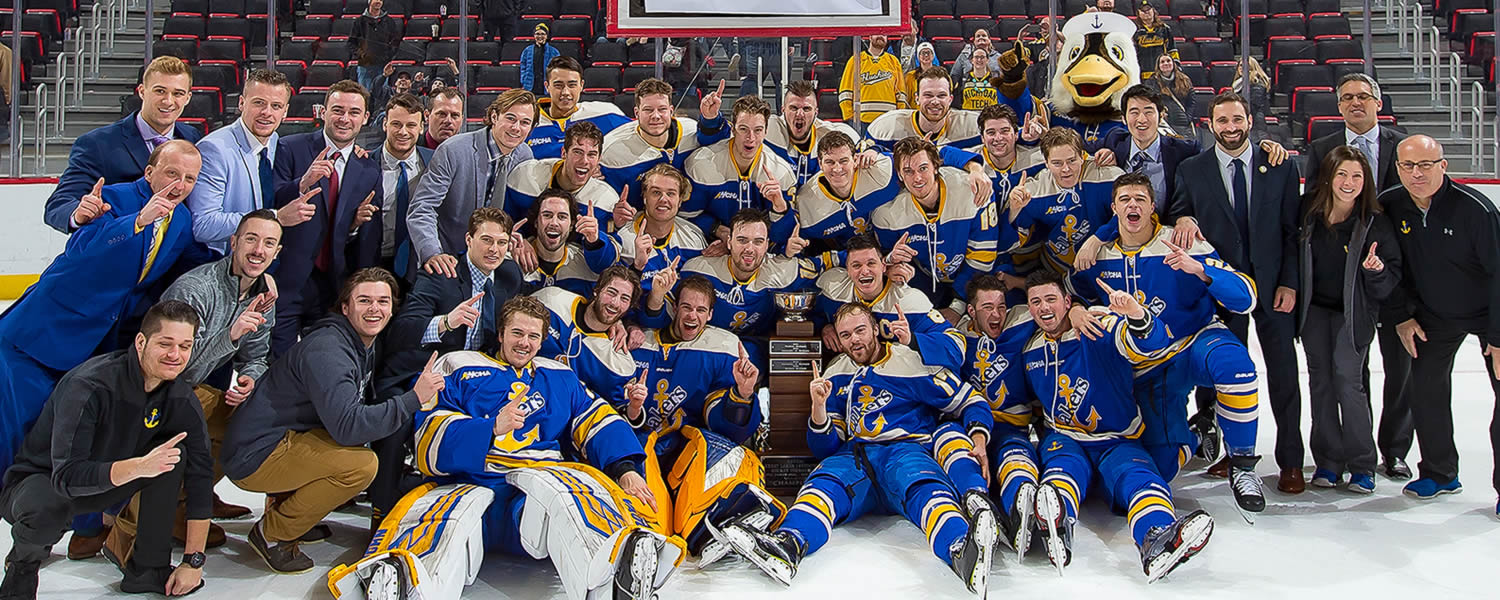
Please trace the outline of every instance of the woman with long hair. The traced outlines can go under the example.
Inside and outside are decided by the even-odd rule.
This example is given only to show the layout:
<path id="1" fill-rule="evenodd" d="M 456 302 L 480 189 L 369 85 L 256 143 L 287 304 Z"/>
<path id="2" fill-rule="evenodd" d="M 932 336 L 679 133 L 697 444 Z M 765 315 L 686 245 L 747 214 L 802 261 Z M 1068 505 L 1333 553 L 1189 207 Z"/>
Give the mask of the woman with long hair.
<path id="1" fill-rule="evenodd" d="M 1236 69 L 1236 76 L 1232 85 L 1232 90 L 1244 96 L 1250 104 L 1253 119 L 1253 127 L 1264 132 L 1265 118 L 1270 106 L 1270 92 L 1271 80 L 1255 57 L 1248 58 L 1250 72 L 1248 93 L 1243 90 L 1244 71 L 1242 62 Z"/>
<path id="2" fill-rule="evenodd" d="M 1350 146 L 1339 146 L 1328 154 L 1320 166 L 1327 175 L 1304 199 L 1305 213 L 1301 228 L 1299 331 L 1308 365 L 1312 426 L 1310 445 L 1316 468 L 1311 484 L 1330 489 L 1344 484 L 1343 475 L 1348 472 L 1347 490 L 1358 493 L 1372 493 L 1375 486 L 1373 477 L 1378 459 L 1370 404 L 1364 389 L 1362 371 L 1375 331 L 1379 307 L 1401 280 L 1401 258 L 1394 231 L 1376 199 L 1373 176 L 1364 154 Z"/>
<path id="3" fill-rule="evenodd" d="M 1158 57 L 1155 66 L 1156 70 L 1153 78 L 1144 81 L 1147 85 L 1154 86 L 1162 99 L 1166 113 L 1165 118 L 1168 125 L 1180 136 L 1196 140 L 1196 129 L 1192 115 L 1195 100 L 1193 94 L 1193 83 L 1186 73 L 1181 72 L 1180 64 L 1168 54 L 1163 54 Z"/>

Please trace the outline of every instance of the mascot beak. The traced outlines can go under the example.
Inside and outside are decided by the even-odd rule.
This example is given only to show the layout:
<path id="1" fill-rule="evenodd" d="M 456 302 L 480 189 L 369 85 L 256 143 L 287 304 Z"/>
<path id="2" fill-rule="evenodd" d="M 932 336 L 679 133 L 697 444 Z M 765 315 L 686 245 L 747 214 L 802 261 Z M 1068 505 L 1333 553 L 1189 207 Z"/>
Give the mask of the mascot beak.
<path id="1" fill-rule="evenodd" d="M 1089 53 L 1068 69 L 1064 77 L 1064 82 L 1073 90 L 1075 99 L 1079 105 L 1089 107 L 1098 106 L 1109 102 L 1114 93 L 1126 86 L 1129 80 L 1129 75 L 1113 63 L 1096 53 Z"/>

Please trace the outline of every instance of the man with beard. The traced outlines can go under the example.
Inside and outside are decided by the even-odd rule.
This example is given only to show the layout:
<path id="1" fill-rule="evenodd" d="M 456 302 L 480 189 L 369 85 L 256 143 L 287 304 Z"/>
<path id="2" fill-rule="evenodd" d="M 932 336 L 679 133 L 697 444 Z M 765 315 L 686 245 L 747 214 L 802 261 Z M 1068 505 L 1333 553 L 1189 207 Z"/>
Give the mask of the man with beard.
<path id="1" fill-rule="evenodd" d="M 567 193 L 578 205 L 572 210 L 576 215 L 592 205 L 593 215 L 599 223 L 608 223 L 616 213 L 619 194 L 603 181 L 592 177 L 598 169 L 604 134 L 592 122 L 584 121 L 573 125 L 564 136 L 560 158 L 539 158 L 518 165 L 507 178 L 507 212 L 516 220 L 525 219 L 545 190 L 559 190 Z M 541 225 L 533 219 L 534 226 Z"/>
<path id="2" fill-rule="evenodd" d="M 849 523 L 868 513 L 898 513 L 923 530 L 932 552 L 953 570 L 971 591 L 984 595 L 998 534 L 993 506 L 982 490 L 957 491 L 934 457 L 939 419 L 956 418 L 975 439 L 988 434 L 992 421 L 987 403 L 948 369 L 924 365 L 916 351 L 878 339 L 876 317 L 864 303 L 850 303 L 839 309 L 833 320 L 843 352 L 822 375 L 815 367 L 809 389 L 812 401 L 807 444 L 820 462 L 803 485 L 785 519 L 773 533 L 732 522 L 724 531 L 735 550 L 771 577 L 789 586 L 801 560 L 826 544 L 835 524 Z"/>
<path id="3" fill-rule="evenodd" d="M 644 211 L 618 230 L 621 262 L 630 266 L 642 274 L 644 291 L 651 291 L 651 280 L 658 271 L 701 255 L 707 246 L 703 232 L 686 219 L 679 216 L 678 211 L 684 199 L 690 195 L 692 186 L 687 177 L 670 165 L 663 163 L 655 166 L 641 176 L 640 183 L 644 199 Z"/>
<path id="4" fill-rule="evenodd" d="M 890 157 L 874 153 L 873 160 L 866 162 L 864 153 L 857 153 L 854 138 L 834 129 L 818 140 L 819 172 L 810 180 L 812 185 L 800 185 L 796 201 L 797 217 L 803 236 L 810 240 L 821 240 L 828 247 L 839 247 L 854 236 L 871 232 L 870 215 L 875 209 L 886 204 L 901 191 L 900 181 L 895 175 Z M 792 82 L 793 90 L 798 82 Z"/>
<path id="5" fill-rule="evenodd" d="M 873 121 L 866 133 L 877 145 L 889 151 L 900 141 L 910 136 L 920 136 L 939 146 L 953 145 L 964 149 L 980 143 L 980 130 L 977 112 L 952 108 L 952 81 L 947 71 L 939 67 L 928 67 L 918 73 L 916 78 L 918 89 L 914 91 L 913 109 L 891 110 Z"/>
<path id="6" fill-rule="evenodd" d="M 69 372 L 61 381 L 26 438 L 16 462 L 5 474 L 0 513 L 11 525 L 12 548 L 6 558 L 5 578 L 0 587 L 6 598 L 33 600 L 37 595 L 39 569 L 75 514 L 104 510 L 140 495 L 142 526 L 128 559 L 118 564 L 123 573 L 120 589 L 128 593 L 189 594 L 201 587 L 205 544 L 212 504 L 212 469 L 207 438 L 192 387 L 178 378 L 193 355 L 194 337 L 199 321 L 193 308 L 179 301 L 166 300 L 148 310 L 132 347 L 93 358 Z M 186 488 L 188 521 L 183 564 L 171 568 L 171 522 L 180 491 Z"/>
<path id="7" fill-rule="evenodd" d="M 391 319 L 397 285 L 393 276 L 380 268 L 368 268 L 353 273 L 343 287 L 337 304 L 340 312 L 319 322 L 263 376 L 251 397 L 237 409 L 225 439 L 224 473 L 241 489 L 268 494 L 266 512 L 247 535 L 250 545 L 275 573 L 301 574 L 314 568 L 314 562 L 297 547 L 309 535 L 328 537 L 315 529 L 321 519 L 365 489 L 377 473 L 377 456 L 363 445 L 390 435 L 412 419 L 421 404 L 418 399 L 431 400 L 438 391 L 429 379 L 418 378 L 416 389 L 378 403 L 369 403 L 370 379 L 374 363 L 374 341 Z"/>
<path id="8" fill-rule="evenodd" d="M 882 246 L 892 248 L 896 262 L 911 261 L 917 272 L 910 285 L 927 293 L 937 307 L 948 307 L 956 298 L 955 288 L 962 288 L 973 274 L 990 272 L 996 260 L 999 223 L 994 202 L 974 196 L 961 170 L 944 167 L 937 148 L 928 140 L 913 135 L 898 143 L 893 158 L 904 189 L 892 200 L 871 212 L 871 223 Z M 990 178 L 980 175 L 988 186 Z"/>
<path id="9" fill-rule="evenodd" d="M 221 127 L 203 138 L 197 145 L 202 157 L 199 181 L 186 203 L 193 215 L 194 238 L 220 254 L 228 253 L 230 239 L 246 214 L 261 209 L 275 208 L 273 169 L 280 135 L 276 131 L 285 117 L 292 89 L 285 75 L 275 71 L 256 68 L 247 77 L 238 101 L 240 116 L 231 126 Z M 300 223 L 301 215 L 287 209 L 282 227 Z"/>
<path id="10" fill-rule="evenodd" d="M 455 87 L 446 87 L 435 91 L 427 96 L 425 118 L 427 126 L 419 145 L 430 150 L 434 150 L 445 141 L 457 134 L 464 125 L 465 101 L 463 91 Z"/>
<path id="11" fill-rule="evenodd" d="M 591 297 L 600 273 L 617 261 L 619 251 L 612 237 L 601 233 L 598 219 L 594 217 L 590 206 L 583 207 L 584 214 L 579 214 L 573 207 L 576 201 L 568 192 L 557 189 L 547 189 L 532 207 L 528 220 L 535 223 L 536 237 L 521 242 L 522 252 L 516 253 L 527 255 L 536 266 L 529 270 L 522 266 L 524 281 L 534 288 L 558 287 L 580 296 Z"/>
<path id="12" fill-rule="evenodd" d="M 1084 152 L 1082 139 L 1074 130 L 1054 126 L 1041 136 L 1040 145 L 1047 169 L 1034 180 L 1024 175 L 1008 196 L 1008 217 L 1024 244 L 1034 237 L 1042 242 L 1044 266 L 1058 273 L 1070 273 L 1078 249 L 1100 227 L 1109 221 L 1112 183 L 1122 172 L 1116 167 L 1100 166 Z"/>
<path id="13" fill-rule="evenodd" d="M 1002 200 L 1008 198 L 1010 191 L 1019 184 L 1023 176 L 1034 177 L 1044 169 L 1041 152 L 1037 148 L 1017 146 L 1021 130 L 1020 118 L 1008 104 L 997 104 L 984 108 L 979 115 L 982 144 L 966 149 L 981 156 L 985 173 L 992 179 L 995 199 Z M 1002 225 L 995 229 L 997 254 L 994 270 L 1011 292 L 1009 300 L 1019 305 L 1024 303 L 1024 277 L 1034 267 L 1041 250 L 1040 239 L 1027 236 L 1029 243 L 1024 247 L 1019 246 L 1021 237 L 1013 227 Z M 1009 205 L 996 203 L 995 208 L 1000 224 L 1009 220 Z"/>
<path id="14" fill-rule="evenodd" d="M 418 138 L 422 133 L 423 113 L 421 101 L 409 94 L 400 94 L 386 103 L 384 129 L 385 141 L 381 148 L 371 154 L 372 159 L 382 168 L 382 196 L 375 218 L 379 235 L 359 239 L 361 263 L 378 265 L 393 272 L 406 290 L 418 271 L 407 224 L 412 194 L 432 157 L 432 151 L 417 145 Z"/>
<path id="15" fill-rule="evenodd" d="M 756 455 L 747 448 L 766 417 L 759 412 L 755 388 L 761 374 L 733 333 L 712 325 L 717 293 L 713 284 L 700 275 L 687 275 L 677 289 L 670 324 L 647 333 L 643 345 L 632 353 L 641 377 L 631 379 L 625 390 L 625 402 L 617 405 L 648 449 L 647 475 L 663 514 L 670 515 L 669 532 L 685 538 L 689 552 L 700 556 L 700 566 L 713 562 L 730 551 L 720 532 L 729 521 L 748 514 L 761 530 L 786 512 L 783 506 L 764 490 L 763 469 Z M 678 273 L 668 270 L 657 273 L 654 290 L 669 289 L 674 285 Z"/>
<path id="16" fill-rule="evenodd" d="M 843 121 L 848 122 L 855 118 L 853 101 L 855 82 L 858 78 L 860 105 L 858 119 L 867 125 L 883 114 L 906 105 L 909 91 L 905 89 L 905 80 L 899 58 L 895 54 L 887 52 L 888 39 L 885 34 L 870 35 L 864 50 L 846 64 L 839 85 L 839 104 Z"/>
<path id="17" fill-rule="evenodd" d="M 644 176 L 656 166 L 665 164 L 679 170 L 683 169 L 690 153 L 697 148 L 710 145 L 729 137 L 729 130 L 720 114 L 724 80 L 720 80 L 718 91 L 704 95 L 700 103 L 700 116 L 697 122 L 673 115 L 673 87 L 663 80 L 652 78 L 639 83 L 635 90 L 635 124 L 618 127 L 606 135 L 600 160 L 600 171 L 611 188 L 626 191 L 623 198 L 633 208 L 642 207 Z M 636 188 L 634 193 L 627 192 L 630 187 Z"/>
<path id="18" fill-rule="evenodd" d="M 955 331 L 921 291 L 887 279 L 887 263 L 880 246 L 872 235 L 862 234 L 851 239 L 846 246 L 845 268 L 831 269 L 821 275 L 816 283 L 820 293 L 811 316 L 814 323 L 819 326 L 825 346 L 835 352 L 841 351 L 841 340 L 834 327 L 834 316 L 843 304 L 854 303 L 868 307 L 876 319 L 877 333 L 882 340 L 895 341 L 919 353 L 927 364 L 957 370 L 966 350 L 962 335 Z"/>
<path id="19" fill-rule="evenodd" d="M 421 273 L 401 308 L 394 316 L 374 381 L 376 400 L 399 396 L 409 389 L 433 351 L 443 354 L 464 350 L 493 352 L 498 338 L 494 310 L 518 292 L 522 286 L 522 275 L 514 262 L 506 260 L 511 242 L 512 223 L 509 216 L 497 208 L 487 207 L 476 210 L 470 217 L 463 264 L 457 277 L 451 278 L 441 274 Z M 372 526 L 377 524 L 411 486 L 405 468 L 411 437 L 410 423 L 406 423 L 394 433 L 370 444 L 379 459 L 380 467 L 369 489 L 372 512 Z"/>
<path id="20" fill-rule="evenodd" d="M 830 252 L 808 259 L 794 258 L 807 242 L 795 234 L 787 241 L 786 256 L 769 255 L 771 222 L 765 212 L 754 209 L 742 209 L 728 223 L 728 257 L 701 256 L 688 261 L 681 267 L 684 274 L 698 274 L 710 281 L 720 302 L 726 305 L 711 322 L 741 338 L 754 365 L 765 365 L 765 337 L 772 332 L 778 314 L 775 293 L 801 290 L 810 287 L 824 270 L 839 266 L 838 255 Z M 659 310 L 667 291 L 653 285 L 648 311 Z"/>
<path id="21" fill-rule="evenodd" d="M 767 152 L 763 143 L 771 110 L 766 102 L 755 96 L 740 97 L 731 107 L 731 138 L 696 150 L 685 164 L 684 172 L 693 184 L 692 194 L 681 210 L 682 215 L 718 240 L 728 241 L 727 224 L 736 213 L 747 208 L 770 212 L 772 239 L 786 240 L 797 224 L 790 202 L 796 184 L 791 165 L 772 152 Z"/>
<path id="22" fill-rule="evenodd" d="M 368 92 L 355 81 L 343 80 L 329 87 L 325 96 L 324 127 L 320 130 L 281 138 L 274 167 L 276 203 L 304 220 L 285 229 L 283 244 L 286 253 L 278 260 L 275 275 L 289 286 L 277 296 L 278 319 L 273 329 L 272 354 L 279 356 L 295 344 L 303 327 L 322 317 L 329 308 L 341 280 L 358 265 L 356 254 L 349 251 L 362 237 L 356 234 L 373 216 L 379 206 L 372 203 L 377 196 L 383 198 L 381 165 L 354 143 L 368 119 Z M 380 232 L 368 231 L 366 237 L 379 240 Z"/>
<path id="23" fill-rule="evenodd" d="M 818 118 L 817 92 L 811 81 L 797 79 L 788 82 L 781 114 L 771 116 L 766 128 L 764 141 L 778 156 L 792 165 L 798 190 L 820 172 L 820 141 L 836 131 L 852 139 L 858 138 L 858 134 L 845 123 L 824 121 Z"/>
<path id="24" fill-rule="evenodd" d="M 584 86 L 582 80 L 583 67 L 575 57 L 560 56 L 552 59 L 547 65 L 545 87 L 548 97 L 539 99 L 540 115 L 527 140 L 536 159 L 561 158 L 566 150 L 565 135 L 574 124 L 589 123 L 595 126 L 603 135 L 631 122 L 616 105 L 610 102 L 579 101 Z"/>
<path id="25" fill-rule="evenodd" d="M 1265 510 L 1259 477 L 1254 473 L 1259 379 L 1247 348 L 1223 324 L 1217 313 L 1248 315 L 1256 304 L 1255 289 L 1250 279 L 1221 260 L 1211 245 L 1200 240 L 1188 249 L 1172 244 L 1172 227 L 1158 225 L 1153 218 L 1156 204 L 1149 178 L 1137 172 L 1121 175 L 1114 183 L 1112 211 L 1120 226 L 1119 240 L 1100 250 L 1091 268 L 1077 272 L 1073 278 L 1074 290 L 1087 301 L 1101 301 L 1105 297 L 1096 280 L 1136 297 L 1175 341 L 1158 359 L 1136 371 L 1135 398 L 1142 410 L 1145 428 L 1140 441 L 1164 479 L 1171 480 L 1201 443 L 1189 430 L 1184 398 L 1194 386 L 1215 389 L 1217 424 L 1227 447 L 1233 480 L 1231 487 L 1240 510 L 1248 514 Z M 1217 461 L 1217 438 L 1213 447 L 1202 448 L 1203 455 Z M 1092 339 L 1100 332 L 1087 325 L 1081 334 Z"/>
<path id="26" fill-rule="evenodd" d="M 1229 266 L 1253 280 L 1257 295 L 1254 311 L 1247 315 L 1220 314 L 1237 339 L 1248 345 L 1249 316 L 1253 316 L 1265 363 L 1270 406 L 1277 426 L 1275 456 L 1281 471 L 1277 489 L 1293 495 L 1306 490 L 1302 469 L 1305 452 L 1300 429 L 1301 394 L 1294 340 L 1296 323 L 1292 313 L 1297 305 L 1299 196 L 1297 167 L 1292 161 L 1272 166 L 1264 149 L 1258 151 L 1250 142 L 1249 103 L 1235 93 L 1217 95 L 1211 104 L 1210 128 L 1216 140 L 1215 148 L 1183 161 L 1178 167 L 1173 198 L 1168 210 L 1168 222 L 1175 223 L 1171 242 L 1181 248 L 1190 248 L 1199 240 L 1206 240 Z M 1203 389 L 1197 393 L 1197 414 L 1191 420 L 1197 430 L 1213 436 L 1215 394 Z M 1212 475 L 1227 476 L 1229 464 L 1222 461 L 1209 470 Z"/>
<path id="27" fill-rule="evenodd" d="M 561 287 L 546 287 L 533 294 L 550 312 L 548 334 L 538 353 L 572 368 L 586 387 L 595 394 L 606 399 L 619 410 L 624 410 L 626 383 L 635 373 L 635 366 L 630 355 L 615 338 L 624 329 L 622 319 L 633 310 L 640 293 L 639 276 L 627 266 L 615 265 L 603 269 L 588 298 Z"/>
<path id="28" fill-rule="evenodd" d="M 1028 391 L 1041 402 L 1042 415 L 1049 429 L 1038 445 L 1043 476 L 1035 501 L 1036 520 L 1045 540 L 1048 557 L 1060 574 L 1071 561 L 1073 528 L 1092 481 L 1099 480 L 1111 506 L 1127 515 L 1131 535 L 1139 551 L 1147 580 L 1154 583 L 1203 549 L 1213 532 L 1213 519 L 1201 509 L 1177 520 L 1169 488 L 1136 438 L 1143 429 L 1141 414 L 1131 393 L 1133 369 L 1170 344 L 1170 335 L 1134 297 L 1100 282 L 1098 287 L 1108 296 L 1110 313 L 1099 316 L 1106 334 L 1091 340 L 1075 329 L 1067 315 L 1073 304 L 1062 275 L 1043 270 L 1032 273 L 1027 280 L 1028 307 L 1038 329 L 1026 342 L 1022 354 Z"/>

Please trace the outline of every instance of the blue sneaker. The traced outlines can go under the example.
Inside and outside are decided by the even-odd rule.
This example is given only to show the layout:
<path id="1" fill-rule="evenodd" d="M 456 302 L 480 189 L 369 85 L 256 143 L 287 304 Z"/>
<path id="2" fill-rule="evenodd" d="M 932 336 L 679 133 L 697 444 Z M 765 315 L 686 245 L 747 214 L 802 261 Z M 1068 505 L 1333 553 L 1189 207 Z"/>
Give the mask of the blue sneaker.
<path id="1" fill-rule="evenodd" d="M 1375 483 L 1371 474 L 1351 474 L 1347 488 L 1349 491 L 1361 494 L 1372 494 L 1375 490 Z"/>
<path id="2" fill-rule="evenodd" d="M 1458 493 L 1462 491 L 1462 486 L 1456 478 L 1445 484 L 1439 484 L 1435 480 L 1423 477 L 1415 480 L 1407 484 L 1403 489 L 1404 495 L 1423 500 L 1429 500 L 1441 495 Z"/>
<path id="3" fill-rule="evenodd" d="M 1330 470 L 1322 469 L 1317 469 L 1313 475 L 1310 483 L 1316 487 L 1327 488 L 1334 488 L 1338 487 L 1342 479 L 1341 475 Z"/>

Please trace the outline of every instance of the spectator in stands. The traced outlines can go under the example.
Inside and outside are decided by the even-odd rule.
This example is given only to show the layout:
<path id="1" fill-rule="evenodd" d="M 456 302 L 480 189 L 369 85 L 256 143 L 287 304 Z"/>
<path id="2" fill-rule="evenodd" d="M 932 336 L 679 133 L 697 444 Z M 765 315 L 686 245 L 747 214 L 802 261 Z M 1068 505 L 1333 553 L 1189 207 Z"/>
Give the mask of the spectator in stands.
<path id="1" fill-rule="evenodd" d="M 1153 0 L 1140 0 L 1135 9 L 1139 24 L 1134 36 L 1142 81 L 1152 78 L 1158 66 L 1158 58 L 1165 55 L 1175 60 L 1180 59 L 1171 29 L 1161 21 L 1157 7 L 1153 4 Z"/>
<path id="2" fill-rule="evenodd" d="M 413 194 L 434 152 L 418 146 L 418 140 L 424 135 L 423 120 L 424 113 L 421 101 L 409 94 L 401 94 L 391 99 L 385 107 L 384 142 L 380 148 L 371 153 L 371 157 L 381 168 L 381 196 L 374 219 L 379 225 L 373 229 L 380 235 L 359 239 L 359 264 L 375 264 L 395 273 L 403 291 L 416 276 L 416 261 L 406 223 Z"/>
<path id="3" fill-rule="evenodd" d="M 928 67 L 939 66 L 933 45 L 929 42 L 924 41 L 917 45 L 915 56 L 916 66 L 907 69 L 904 78 L 905 89 L 912 91 L 917 90 L 917 76 Z M 918 108 L 912 96 L 908 96 L 908 101 L 899 108 L 914 109 Z"/>
<path id="4" fill-rule="evenodd" d="M 189 66 L 179 58 L 163 55 L 152 60 L 143 71 L 141 84 L 136 87 L 136 94 L 143 100 L 141 109 L 110 125 L 89 132 L 78 138 L 72 146 L 68 163 L 45 206 L 45 223 L 58 231 L 68 233 L 103 214 L 105 208 L 96 204 L 84 206 L 79 202 L 102 178 L 104 185 L 131 182 L 141 178 L 149 157 L 156 147 L 170 140 L 180 138 L 196 144 L 203 134 L 189 125 L 177 123 L 191 96 L 192 78 Z"/>
<path id="5" fill-rule="evenodd" d="M 301 329 L 322 317 L 330 308 L 341 280 L 359 265 L 350 263 L 351 248 L 362 233 L 378 237 L 378 232 L 358 232 L 371 219 L 378 205 L 373 204 L 375 197 L 382 197 L 380 165 L 354 144 L 367 118 L 368 92 L 356 82 L 345 79 L 330 86 L 325 96 L 324 125 L 321 130 L 284 137 L 279 141 L 274 168 L 276 203 L 306 218 L 301 223 L 287 227 L 275 276 L 288 284 L 278 295 L 276 309 L 279 316 L 273 330 L 273 355 L 281 356 L 294 344 Z"/>
<path id="6" fill-rule="evenodd" d="M 419 378 L 414 390 L 376 402 L 367 383 L 374 369 L 374 341 L 388 325 L 397 302 L 395 278 L 381 268 L 357 270 L 343 285 L 337 304 L 339 313 L 323 319 L 265 373 L 251 398 L 237 409 L 225 439 L 224 473 L 241 489 L 267 494 L 267 510 L 248 535 L 249 543 L 275 573 L 303 573 L 315 565 L 298 547 L 329 513 L 367 488 L 377 471 L 377 457 L 363 445 L 392 434 L 410 422 L 421 405 L 418 398 L 436 399 L 429 378 Z"/>
<path id="7" fill-rule="evenodd" d="M 1271 80 L 1255 57 L 1250 57 L 1248 61 L 1250 66 L 1249 87 L 1246 91 L 1244 79 L 1243 63 L 1237 62 L 1236 75 L 1231 87 L 1235 93 L 1242 94 L 1248 102 L 1253 120 L 1253 129 L 1261 132 L 1262 137 L 1266 129 L 1265 119 L 1270 107 L 1270 90 Z"/>
<path id="8" fill-rule="evenodd" d="M 521 88 L 539 96 L 545 94 L 546 74 L 547 65 L 555 58 L 561 55 L 559 50 L 548 43 L 549 27 L 544 23 L 538 23 L 534 29 L 534 38 L 533 43 L 524 48 L 520 55 L 520 72 Z"/>
<path id="9" fill-rule="evenodd" d="M 1084 12 L 1115 12 L 1116 3 L 1115 0 L 1096 0 L 1094 5 L 1086 7 Z"/>
<path id="10" fill-rule="evenodd" d="M 0 116 L 0 145 L 8 143 L 10 136 L 10 107 L 12 99 L 12 90 L 11 86 L 13 54 L 8 46 L 0 43 L 0 94 Z"/>
<path id="11" fill-rule="evenodd" d="M 524 0 L 483 0 L 483 23 L 486 34 L 490 36 L 493 41 L 506 43 L 510 43 L 520 35 L 520 18 L 525 4 Z"/>
<path id="12" fill-rule="evenodd" d="M 381 69 L 391 61 L 400 45 L 404 26 L 399 17 L 393 17 L 383 10 L 383 0 L 370 0 L 366 12 L 359 16 L 347 41 L 350 53 L 357 61 L 357 79 L 359 84 L 369 90 L 376 90 L 379 80 Z"/>
<path id="13" fill-rule="evenodd" d="M 203 163 L 198 182 L 186 203 L 192 212 L 194 239 L 222 255 L 228 252 L 230 238 L 240 226 L 244 216 L 257 210 L 275 208 L 273 168 L 279 143 L 277 129 L 285 118 L 292 89 L 285 75 L 276 71 L 256 68 L 247 77 L 238 102 L 240 118 L 229 126 L 219 128 L 198 143 Z M 287 205 L 277 214 L 282 226 L 289 227 L 305 221 L 294 205 Z"/>
<path id="14" fill-rule="evenodd" d="M 1401 278 L 1401 255 L 1395 232 L 1378 203 L 1370 165 L 1356 148 L 1341 145 L 1326 156 L 1323 168 L 1330 174 L 1303 199 L 1307 207 L 1300 231 L 1300 266 L 1299 333 L 1307 360 L 1312 429 L 1309 443 L 1316 468 L 1311 484 L 1327 488 L 1343 485 L 1343 474 L 1348 472 L 1347 490 L 1366 494 L 1374 492 L 1377 455 L 1369 399 L 1360 380 L 1382 302 L 1397 288 Z"/>
<path id="15" fill-rule="evenodd" d="M 916 62 L 916 55 L 919 45 L 922 41 L 919 37 L 917 22 L 914 20 L 906 34 L 901 39 L 899 43 L 899 52 L 897 52 L 903 69 L 909 71 L 913 69 Z"/>
<path id="16" fill-rule="evenodd" d="M 1338 146 L 1348 145 L 1359 149 L 1373 169 L 1373 184 L 1377 190 L 1383 190 L 1397 183 L 1399 176 L 1396 169 L 1396 147 L 1406 135 L 1390 127 L 1379 124 L 1378 114 L 1383 107 L 1380 84 L 1364 73 L 1350 73 L 1340 77 L 1336 89 L 1339 110 L 1345 125 L 1345 130 L 1311 141 L 1311 161 L 1305 184 L 1311 190 L 1320 179 L 1319 161 Z"/>
<path id="17" fill-rule="evenodd" d="M 992 80 L 988 57 L 990 50 L 982 48 L 975 48 L 971 54 L 972 59 L 971 70 L 955 82 L 954 95 L 958 97 L 961 109 L 981 111 L 984 107 L 998 103 L 998 91 Z"/>
<path id="18" fill-rule="evenodd" d="M 885 112 L 899 108 L 908 102 L 908 92 L 905 86 L 905 79 L 897 57 L 887 52 L 887 35 L 870 35 L 864 49 L 859 55 L 851 58 L 844 69 L 839 88 L 839 103 L 843 120 L 848 121 L 854 118 L 853 93 L 855 78 L 859 79 L 860 112 L 859 119 L 866 125 Z"/>
<path id="19" fill-rule="evenodd" d="M 1050 86 L 1050 71 L 1053 56 L 1062 50 L 1065 41 L 1060 37 L 1052 35 L 1051 21 L 1044 18 L 1040 23 L 1042 34 L 1040 50 L 1033 49 L 1034 54 L 1037 58 L 1035 62 L 1025 70 L 1028 87 L 1033 95 L 1039 98 L 1048 98 Z M 1051 49 L 1046 48 L 1050 40 Z"/>
<path id="20" fill-rule="evenodd" d="M 0 512 L 11 524 L 12 548 L 7 556 L 4 582 L 0 586 L 7 598 L 31 600 L 37 598 L 38 570 L 75 515 L 106 509 L 140 495 L 142 533 L 126 556 L 117 556 L 123 575 L 120 587 L 123 592 L 183 595 L 200 589 L 212 496 L 211 459 L 198 407 L 190 386 L 178 378 L 193 353 L 194 333 L 200 321 L 194 310 L 181 302 L 166 301 L 149 309 L 131 348 L 110 353 L 80 365 L 65 376 L 27 437 L 16 464 L 6 472 Z M 171 521 L 182 489 L 187 492 L 189 524 L 182 565 L 172 567 Z"/>
<path id="21" fill-rule="evenodd" d="M 413 75 L 411 86 L 409 93 L 421 97 L 427 96 L 430 88 L 431 83 L 428 78 L 427 72 L 423 70 L 417 70 Z"/>
<path id="22" fill-rule="evenodd" d="M 961 80 L 973 70 L 973 51 L 984 50 L 989 73 L 998 73 L 1000 69 L 998 62 L 999 53 L 994 51 L 993 42 L 987 29 L 979 28 L 974 32 L 970 43 L 966 45 L 950 68 L 950 76 L 955 80 Z"/>
<path id="23" fill-rule="evenodd" d="M 463 240 L 471 213 L 482 205 L 508 209 L 505 181 L 514 168 L 533 156 L 525 142 L 537 118 L 538 109 L 536 96 L 524 90 L 514 89 L 502 93 L 487 108 L 484 120 L 486 128 L 456 135 L 437 149 L 422 180 L 417 187 L 407 219 L 408 229 L 419 262 L 427 273 L 441 273 L 449 277 L 457 277 L 458 257 L 465 247 Z"/>
<path id="24" fill-rule="evenodd" d="M 1182 72 L 1176 59 L 1165 53 L 1157 58 L 1156 76 L 1142 82 L 1160 95 L 1163 106 L 1163 119 L 1178 135 L 1192 139 L 1197 139 L 1197 130 L 1196 121 L 1193 117 L 1193 111 L 1196 101 L 1193 94 L 1193 83 L 1186 73 Z"/>
<path id="25" fill-rule="evenodd" d="M 779 38 L 747 38 L 742 41 L 741 46 L 744 57 L 739 97 L 758 93 L 759 84 L 763 83 L 765 75 L 772 79 L 772 89 L 770 94 L 763 95 L 774 105 L 780 98 L 779 86 L 783 80 L 781 72 L 781 43 Z M 762 79 L 756 80 L 759 75 Z"/>
<path id="26" fill-rule="evenodd" d="M 411 92 L 411 75 L 409 71 L 403 70 L 397 70 L 397 66 L 394 61 L 388 63 L 383 67 L 381 75 L 373 87 L 368 88 L 371 95 L 371 106 L 382 107 L 393 97 L 398 94 Z M 376 116 L 377 121 L 381 118 Z"/>
<path id="27" fill-rule="evenodd" d="M 419 144 L 424 148 L 434 150 L 443 142 L 457 134 L 464 125 L 465 117 L 465 97 L 461 89 L 449 87 L 437 93 L 427 96 L 425 121 L 427 129 Z"/>

